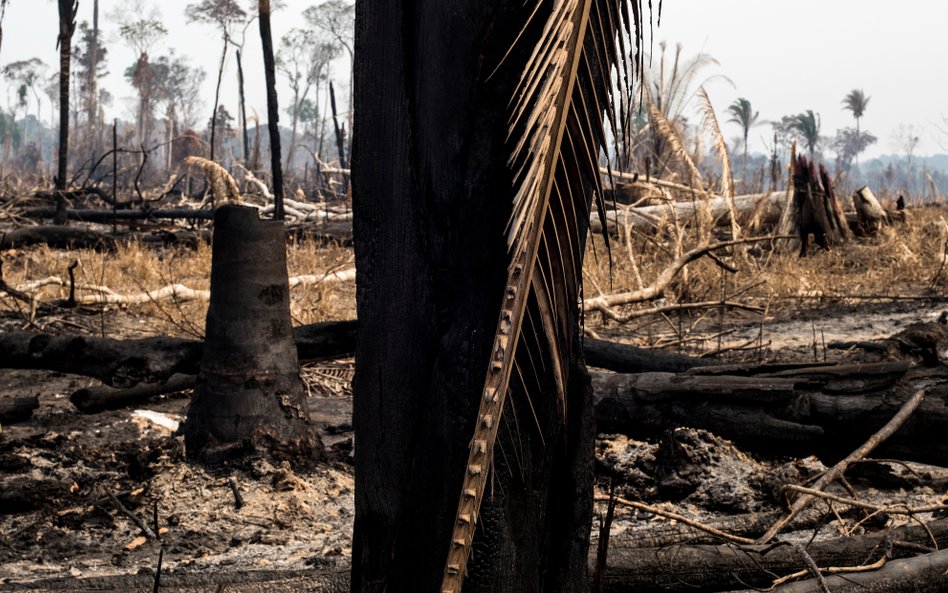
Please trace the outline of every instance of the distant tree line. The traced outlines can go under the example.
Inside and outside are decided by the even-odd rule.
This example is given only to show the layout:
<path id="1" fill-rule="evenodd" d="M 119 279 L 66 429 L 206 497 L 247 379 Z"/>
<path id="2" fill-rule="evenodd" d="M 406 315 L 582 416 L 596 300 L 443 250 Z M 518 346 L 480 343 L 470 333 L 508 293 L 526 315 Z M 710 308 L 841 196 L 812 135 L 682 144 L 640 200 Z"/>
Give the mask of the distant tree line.
<path id="1" fill-rule="evenodd" d="M 57 162 L 68 164 L 61 181 L 66 184 L 86 179 L 108 181 L 112 167 L 92 168 L 111 147 L 113 129 L 122 152 L 120 174 L 127 179 L 130 174 L 161 184 L 186 156 L 201 155 L 229 167 L 240 165 L 257 172 L 264 168 L 270 143 L 257 114 L 264 106 L 248 107 L 244 99 L 244 52 L 248 31 L 258 18 L 258 0 L 202 0 L 189 3 L 183 9 L 193 26 L 214 27 L 220 35 L 221 45 L 212 107 L 201 91 L 209 73 L 170 46 L 170 35 L 154 0 L 132 0 L 109 12 L 104 18 L 116 27 L 119 41 L 132 50 L 136 60 L 121 67 L 110 60 L 110 38 L 102 33 L 98 0 L 92 1 L 92 20 L 76 20 L 77 5 L 69 0 L 60 0 L 59 43 L 69 50 L 61 52 L 60 64 L 69 66 L 65 85 L 60 84 L 60 72 L 36 57 L 3 64 L 0 74 L 8 86 L 7 105 L 0 107 L 0 170 L 58 180 Z M 338 97 L 339 113 L 330 112 L 330 74 L 341 72 L 351 80 L 353 49 L 354 6 L 342 0 L 326 0 L 308 8 L 276 45 L 276 71 L 291 93 L 283 102 L 289 125 L 284 167 L 292 173 L 319 169 L 319 163 L 344 162 L 350 145 L 351 97 Z M 105 115 L 115 109 L 116 100 L 103 81 L 117 66 L 136 93 L 132 119 L 113 120 Z M 224 107 L 220 91 L 229 58 L 235 58 L 239 92 L 237 114 Z M 68 121 L 66 142 L 60 141 L 61 117 Z M 68 148 L 62 159 L 56 158 L 60 144 Z M 345 69 L 331 67 L 335 60 L 345 61 Z M 264 81 L 248 81 L 261 87 Z"/>

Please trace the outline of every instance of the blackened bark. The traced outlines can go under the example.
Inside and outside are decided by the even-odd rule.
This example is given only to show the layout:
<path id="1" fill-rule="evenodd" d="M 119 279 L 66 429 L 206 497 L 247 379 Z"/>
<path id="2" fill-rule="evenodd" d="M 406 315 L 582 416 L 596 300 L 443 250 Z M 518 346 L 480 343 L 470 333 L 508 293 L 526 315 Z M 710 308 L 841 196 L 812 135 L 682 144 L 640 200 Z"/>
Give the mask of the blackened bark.
<path id="1" fill-rule="evenodd" d="M 263 50 L 267 91 L 268 115 L 268 126 L 270 142 L 271 167 L 274 201 L 274 219 L 281 221 L 284 217 L 284 199 L 283 176 L 281 158 L 281 145 L 279 127 L 279 109 L 276 88 L 275 67 L 270 19 L 271 9 L 269 0 L 259 0 L 259 26 Z"/>
<path id="2" fill-rule="evenodd" d="M 215 150 L 216 132 L 218 116 L 218 110 L 220 90 L 228 45 L 228 39 L 225 32 L 224 38 L 224 42 L 219 65 L 219 69 L 215 91 L 214 103 L 211 120 L 210 152 L 209 159 L 213 162 L 215 155 Z"/>
<path id="3" fill-rule="evenodd" d="M 330 80 L 329 86 L 329 90 L 332 114 L 333 116 L 334 128 L 340 167 L 344 169 L 348 167 L 345 146 L 345 133 L 339 122 L 334 87 Z"/>
<path id="4" fill-rule="evenodd" d="M 289 296 L 283 227 L 281 221 L 260 221 L 254 208 L 226 204 L 216 210 L 212 251 L 211 298 L 207 314 L 205 346 L 196 390 L 183 429 L 188 457 L 212 463 L 236 455 L 264 453 L 274 457 L 307 464 L 319 459 L 322 447 L 303 404 L 305 389 L 300 376 L 289 311 Z"/>
<path id="5" fill-rule="evenodd" d="M 66 183 L 68 160 L 69 128 L 69 94 L 71 55 L 71 41 L 75 28 L 75 16 L 78 5 L 78 0 L 59 0 L 59 28 L 58 43 L 60 54 L 59 91 L 60 99 L 60 126 L 57 174 L 55 180 L 56 189 L 65 189 Z"/>
<path id="6" fill-rule="evenodd" d="M 352 170 L 359 332 L 354 393 L 356 507 L 352 592 L 435 591 L 440 583 L 465 464 L 507 271 L 504 231 L 512 202 L 512 178 L 506 164 L 507 107 L 525 60 L 546 15 L 538 15 L 497 72 L 490 76 L 518 35 L 528 13 L 519 1 L 450 0 L 422 4 L 383 0 L 359 0 L 356 6 L 356 62 Z M 513 388 L 496 447 L 493 487 L 481 511 L 465 592 L 584 591 L 591 504 L 592 408 L 579 350 L 571 359 L 567 418 L 563 418 L 551 381 L 545 377 L 531 402 L 517 385 Z M 578 314 L 569 322 L 578 329 Z"/>
<path id="7" fill-rule="evenodd" d="M 236 50 L 236 59 L 238 72 L 239 94 L 242 133 L 244 153 L 244 162 L 245 166 L 249 166 L 250 158 L 250 154 L 248 133 L 246 111 L 244 77 L 242 66 L 242 60 L 241 49 Z"/>

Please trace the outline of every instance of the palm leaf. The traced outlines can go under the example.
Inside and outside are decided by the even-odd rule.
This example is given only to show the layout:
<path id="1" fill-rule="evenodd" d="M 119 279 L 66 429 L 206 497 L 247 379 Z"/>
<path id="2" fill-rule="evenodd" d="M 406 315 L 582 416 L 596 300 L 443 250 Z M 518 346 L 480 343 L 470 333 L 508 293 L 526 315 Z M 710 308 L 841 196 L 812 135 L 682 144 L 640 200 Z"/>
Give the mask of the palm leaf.
<path id="1" fill-rule="evenodd" d="M 507 229 L 509 256 L 508 276 L 465 473 L 442 584 L 441 592 L 459 593 L 464 580 L 476 523 L 485 490 L 499 426 L 513 375 L 529 397 L 539 397 L 540 388 L 526 379 L 550 372 L 564 408 L 571 345 L 571 323 L 580 299 L 583 238 L 594 197 L 603 212 L 599 157 L 606 143 L 603 112 L 612 109 L 609 100 L 615 82 L 628 83 L 623 35 L 635 36 L 636 60 L 641 59 L 642 0 L 633 0 L 630 10 L 625 0 L 536 0 L 549 11 L 540 40 L 534 45 L 511 103 L 509 130 L 511 150 L 509 161 L 515 183 L 512 213 Z M 529 336 L 529 344 L 521 343 L 521 335 Z"/>
<path id="2" fill-rule="evenodd" d="M 739 239 L 741 231 L 737 217 L 736 208 L 734 200 L 734 186 L 731 163 L 728 155 L 726 143 L 710 98 L 704 86 L 699 89 L 704 126 L 711 135 L 714 142 L 714 148 L 720 159 L 722 167 L 722 194 L 727 199 L 731 223 L 732 239 Z"/>

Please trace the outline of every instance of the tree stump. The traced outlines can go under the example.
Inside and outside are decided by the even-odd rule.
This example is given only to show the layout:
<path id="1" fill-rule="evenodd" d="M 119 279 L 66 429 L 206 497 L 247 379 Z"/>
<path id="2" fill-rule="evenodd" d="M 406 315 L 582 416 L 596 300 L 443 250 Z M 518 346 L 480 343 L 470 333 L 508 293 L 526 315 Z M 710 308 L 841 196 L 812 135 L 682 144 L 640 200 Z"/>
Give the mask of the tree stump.
<path id="1" fill-rule="evenodd" d="M 183 429 L 187 454 L 191 458 L 207 463 L 217 463 L 235 457 L 264 454 L 277 459 L 309 464 L 321 457 L 322 447 L 304 405 L 305 389 L 300 377 L 297 352 L 292 333 L 283 226 L 281 221 L 260 221 L 254 208 L 230 205 L 218 208 L 215 218 L 212 259 L 210 304 L 207 315 L 205 347 L 195 392 Z"/>

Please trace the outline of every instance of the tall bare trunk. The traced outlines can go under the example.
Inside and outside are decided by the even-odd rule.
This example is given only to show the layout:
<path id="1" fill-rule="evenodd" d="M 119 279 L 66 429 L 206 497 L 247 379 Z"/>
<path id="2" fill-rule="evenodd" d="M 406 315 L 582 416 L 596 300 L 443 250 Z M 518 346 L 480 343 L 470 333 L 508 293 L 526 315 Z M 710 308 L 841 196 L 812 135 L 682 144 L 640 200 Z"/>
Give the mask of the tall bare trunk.
<path id="1" fill-rule="evenodd" d="M 281 146 L 279 128 L 279 109 L 277 96 L 273 46 L 270 20 L 271 8 L 269 0 L 258 0 L 260 33 L 263 49 L 267 91 L 268 115 L 268 125 L 270 140 L 272 179 L 274 198 L 274 218 L 280 220 L 284 219 L 283 188 L 283 176 L 281 158 Z"/>
<path id="2" fill-rule="evenodd" d="M 302 104 L 303 99 L 297 90 L 294 96 L 291 125 L 291 134 L 284 169 L 288 171 L 290 170 L 292 156 L 296 146 L 296 142 L 300 109 Z"/>
<path id="3" fill-rule="evenodd" d="M 242 57 L 240 49 L 236 50 L 236 57 L 238 73 L 240 112 L 240 124 L 242 132 L 243 148 L 243 157 L 245 165 L 250 162 L 250 150 L 249 146 L 245 98 L 244 79 L 242 64 Z"/>
<path id="4" fill-rule="evenodd" d="M 212 113 L 211 124 L 210 151 L 210 160 L 213 161 L 215 156 L 215 149 L 216 131 L 220 90 L 228 45 L 228 39 L 225 32 L 224 39 L 223 48 L 220 61 L 215 94 L 214 104 Z"/>
<path id="5" fill-rule="evenodd" d="M 65 189 L 67 175 L 70 107 L 69 100 L 70 93 L 69 89 L 71 57 L 71 41 L 75 28 L 75 16 L 78 5 L 78 0 L 59 0 L 59 9 L 60 29 L 58 39 L 58 44 L 60 52 L 60 71 L 59 75 L 60 97 L 60 128 L 58 158 L 58 168 L 55 183 L 57 189 Z"/>
<path id="6" fill-rule="evenodd" d="M 88 133 L 90 137 L 93 163 L 97 160 L 100 140 L 98 126 L 97 68 L 99 57 L 99 0 L 94 0 L 93 7 L 93 21 L 92 38 L 90 50 L 90 57 L 91 63 L 89 68 L 87 85 L 88 90 L 87 119 Z"/>

